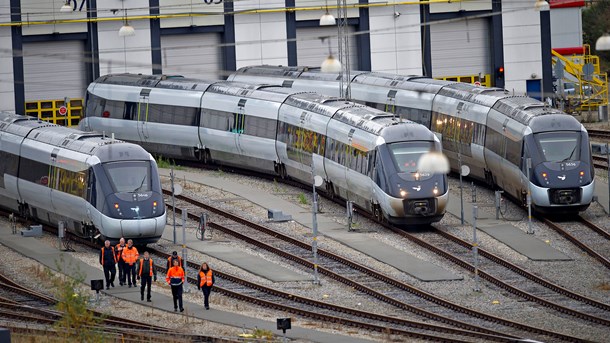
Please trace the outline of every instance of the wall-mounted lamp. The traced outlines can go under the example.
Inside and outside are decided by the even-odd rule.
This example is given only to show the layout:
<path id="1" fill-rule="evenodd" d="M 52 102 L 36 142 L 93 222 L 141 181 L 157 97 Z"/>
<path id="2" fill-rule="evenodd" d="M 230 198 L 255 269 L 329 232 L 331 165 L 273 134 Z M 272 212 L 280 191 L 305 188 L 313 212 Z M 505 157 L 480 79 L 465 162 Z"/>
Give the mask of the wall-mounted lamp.
<path id="1" fill-rule="evenodd" d="M 73 10 L 72 6 L 70 6 L 70 0 L 66 0 L 65 2 L 60 9 L 60 12 L 66 13 L 68 12 L 72 12 Z"/>
<path id="2" fill-rule="evenodd" d="M 544 0 L 537 0 L 535 4 L 535 10 L 538 11 L 548 11 L 550 10 L 550 6 L 548 2 Z"/>
<path id="3" fill-rule="evenodd" d="M 610 34 L 607 32 L 597 39 L 595 47 L 596 51 L 605 51 L 610 50 Z"/>

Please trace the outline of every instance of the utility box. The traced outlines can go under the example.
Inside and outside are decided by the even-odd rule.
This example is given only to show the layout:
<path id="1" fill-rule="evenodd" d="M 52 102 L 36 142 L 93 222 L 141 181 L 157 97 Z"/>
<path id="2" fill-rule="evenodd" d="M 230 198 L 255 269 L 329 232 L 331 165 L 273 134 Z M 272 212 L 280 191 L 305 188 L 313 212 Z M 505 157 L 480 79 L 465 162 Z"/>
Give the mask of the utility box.
<path id="1" fill-rule="evenodd" d="M 268 219 L 275 222 L 279 222 L 288 221 L 292 220 L 292 219 L 291 215 L 286 215 L 282 213 L 282 211 L 274 209 L 268 209 Z"/>
<path id="2" fill-rule="evenodd" d="M 598 108 L 598 117 L 599 121 L 608 121 L 608 105 L 600 105 Z"/>
<path id="3" fill-rule="evenodd" d="M 25 237 L 38 237 L 42 236 L 42 225 L 31 225 L 29 229 L 25 229 L 21 230 L 21 235 Z"/>

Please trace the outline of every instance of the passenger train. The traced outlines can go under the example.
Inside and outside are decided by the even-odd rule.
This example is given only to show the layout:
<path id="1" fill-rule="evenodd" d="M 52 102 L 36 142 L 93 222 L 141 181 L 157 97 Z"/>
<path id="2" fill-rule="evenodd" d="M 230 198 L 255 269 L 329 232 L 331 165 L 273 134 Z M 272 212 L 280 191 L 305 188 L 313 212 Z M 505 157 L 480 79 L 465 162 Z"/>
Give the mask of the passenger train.
<path id="1" fill-rule="evenodd" d="M 393 115 L 355 103 L 308 92 L 297 92 L 276 86 L 256 85 L 223 81 L 206 81 L 176 77 L 119 74 L 103 76 L 90 84 L 87 91 L 86 116 L 81 122 L 81 129 L 111 132 L 120 138 L 139 143 L 149 151 L 174 158 L 199 160 L 203 163 L 215 163 L 249 169 L 295 179 L 308 184 L 312 183 L 312 168 L 323 180 L 328 194 L 346 199 L 374 214 L 378 220 L 386 220 L 397 225 L 426 224 L 440 220 L 444 214 L 448 195 L 446 174 L 418 173 L 416 164 L 420 156 L 430 152 L 440 152 L 440 141 L 424 126 L 410 121 L 397 119 Z"/>
<path id="2" fill-rule="evenodd" d="M 458 170 L 460 163 L 470 167 L 472 177 L 485 181 L 492 186 L 498 186 L 517 200 L 526 203 L 529 185 L 533 208 L 540 213 L 578 212 L 586 209 L 592 201 L 594 190 L 594 172 L 588 135 L 584 127 L 573 117 L 526 96 L 516 96 L 503 89 L 479 87 L 469 84 L 437 80 L 419 76 L 402 76 L 372 72 L 351 72 L 349 84 L 352 99 L 387 111 L 422 124 L 429 128 L 441 138 L 443 151 L 449 159 L 453 170 Z M 230 76 L 227 80 L 281 85 L 296 91 L 315 91 L 329 95 L 340 95 L 340 77 L 338 73 L 323 73 L 314 68 L 270 66 L 243 67 Z"/>
<path id="3" fill-rule="evenodd" d="M 137 145 L 119 141 L 97 134 L 84 132 L 52 124 L 30 117 L 0 112 L 0 206 L 28 218 L 55 226 L 62 220 L 65 224 L 65 228 L 82 237 L 97 237 L 117 242 L 121 236 L 133 240 L 137 244 L 153 243 L 160 239 L 166 223 L 166 215 L 156 163 L 150 154 Z"/>

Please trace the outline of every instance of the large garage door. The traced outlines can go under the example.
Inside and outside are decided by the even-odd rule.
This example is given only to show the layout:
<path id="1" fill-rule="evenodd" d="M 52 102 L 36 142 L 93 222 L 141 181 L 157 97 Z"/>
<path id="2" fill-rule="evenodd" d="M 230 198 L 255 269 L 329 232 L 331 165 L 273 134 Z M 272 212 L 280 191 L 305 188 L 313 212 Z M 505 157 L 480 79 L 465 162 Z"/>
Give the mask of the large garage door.
<path id="1" fill-rule="evenodd" d="M 220 35 L 216 33 L 203 33 L 201 34 L 169 35 L 161 37 L 162 59 L 163 63 L 162 68 L 163 73 L 167 75 L 174 74 L 181 75 L 185 77 L 212 80 L 224 79 L 226 77 L 222 71 L 222 54 L 220 46 Z"/>
<path id="2" fill-rule="evenodd" d="M 447 23 L 436 23 L 432 22 L 430 26 L 431 35 L 432 71 L 434 77 L 486 74 L 491 72 L 491 60 L 489 30 L 488 19 L 470 19 Z"/>
<path id="3" fill-rule="evenodd" d="M 83 98 L 86 90 L 86 78 L 83 41 L 58 41 L 54 42 L 23 43 L 24 63 L 25 95 L 26 101 L 31 101 L 61 99 L 67 97 L 72 99 Z"/>
<path id="4" fill-rule="evenodd" d="M 337 38 L 338 30 L 336 26 L 324 27 L 297 28 L 297 65 L 302 66 L 319 67 L 328 55 L 329 51 L 328 41 L 321 42 L 320 37 L 331 36 L 331 47 L 333 55 L 338 58 L 338 45 Z M 349 25 L 346 30 L 349 36 L 349 55 L 351 70 L 358 70 L 357 48 L 354 34 L 355 29 Z"/>

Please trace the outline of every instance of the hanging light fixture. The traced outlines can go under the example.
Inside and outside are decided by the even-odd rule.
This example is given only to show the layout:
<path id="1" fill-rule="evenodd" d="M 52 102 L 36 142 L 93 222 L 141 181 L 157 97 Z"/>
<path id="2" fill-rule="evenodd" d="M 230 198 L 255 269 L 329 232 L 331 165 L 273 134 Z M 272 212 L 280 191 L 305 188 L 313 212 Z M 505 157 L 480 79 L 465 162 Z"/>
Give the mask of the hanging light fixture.
<path id="1" fill-rule="evenodd" d="M 535 7 L 536 11 L 548 11 L 550 10 L 550 6 L 548 2 L 544 0 L 537 0 L 535 4 Z"/>
<path id="2" fill-rule="evenodd" d="M 336 20 L 334 16 L 333 15 L 329 13 L 328 6 L 328 0 L 326 0 L 326 12 L 325 14 L 321 16 L 319 23 L 320 26 L 329 26 L 334 25 L 336 24 Z"/>
<path id="3" fill-rule="evenodd" d="M 329 50 L 329 54 L 327 58 L 322 62 L 321 66 L 321 70 L 322 72 L 333 73 L 337 73 L 341 72 L 342 68 L 342 65 L 340 61 L 333 56 L 331 46 L 331 42 L 330 37 L 322 37 L 322 44 L 326 38 L 327 39 L 328 39 Z"/>
<path id="4" fill-rule="evenodd" d="M 597 39 L 595 47 L 596 51 L 605 51 L 610 50 L 610 34 L 607 32 Z"/>
<path id="5" fill-rule="evenodd" d="M 127 11 L 125 11 L 124 22 L 123 20 L 123 25 L 120 29 L 118 34 L 119 34 L 120 37 L 133 36 L 135 35 L 135 30 L 133 26 L 129 25 L 127 18 Z"/>
<path id="6" fill-rule="evenodd" d="M 68 12 L 72 12 L 73 10 L 73 9 L 70 5 L 70 0 L 66 0 L 65 2 L 60 9 L 60 12 L 66 13 Z"/>

